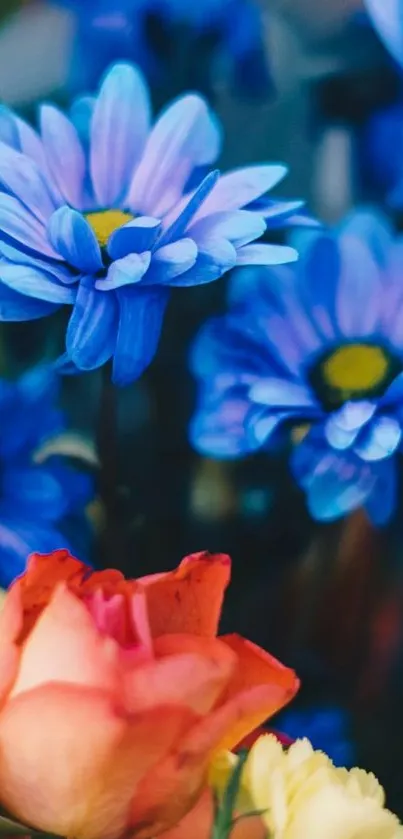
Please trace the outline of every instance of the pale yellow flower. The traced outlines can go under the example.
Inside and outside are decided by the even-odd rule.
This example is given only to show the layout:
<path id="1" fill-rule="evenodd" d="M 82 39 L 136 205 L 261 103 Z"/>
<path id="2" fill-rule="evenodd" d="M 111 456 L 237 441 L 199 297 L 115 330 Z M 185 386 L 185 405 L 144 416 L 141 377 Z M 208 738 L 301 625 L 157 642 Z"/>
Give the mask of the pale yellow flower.
<path id="1" fill-rule="evenodd" d="M 286 751 L 273 735 L 264 735 L 256 741 L 249 754 L 242 773 L 240 790 L 237 802 L 237 814 L 260 810 L 271 839 L 403 839 L 403 828 L 396 817 L 385 808 L 384 792 L 374 775 L 357 768 L 350 770 L 336 768 L 328 757 L 321 752 L 315 751 L 307 739 L 297 741 Z M 220 798 L 238 759 L 228 753 L 219 755 L 211 768 L 210 782 Z"/>

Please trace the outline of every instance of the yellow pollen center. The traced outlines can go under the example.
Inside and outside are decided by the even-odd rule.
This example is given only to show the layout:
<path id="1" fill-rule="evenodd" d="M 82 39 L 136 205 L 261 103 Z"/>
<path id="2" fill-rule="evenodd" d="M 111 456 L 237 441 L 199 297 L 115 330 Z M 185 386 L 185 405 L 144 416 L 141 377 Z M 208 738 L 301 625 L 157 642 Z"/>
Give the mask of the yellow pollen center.
<path id="1" fill-rule="evenodd" d="M 110 236 L 116 230 L 133 220 L 134 215 L 128 212 L 117 209 L 110 209 L 108 210 L 90 212 L 85 214 L 86 219 L 94 232 L 100 247 L 106 247 Z"/>
<path id="2" fill-rule="evenodd" d="M 353 344 L 340 347 L 323 362 L 322 373 L 325 382 L 329 386 L 352 395 L 366 390 L 370 390 L 382 384 L 389 371 L 389 361 L 387 355 L 381 347 L 365 344 Z"/>

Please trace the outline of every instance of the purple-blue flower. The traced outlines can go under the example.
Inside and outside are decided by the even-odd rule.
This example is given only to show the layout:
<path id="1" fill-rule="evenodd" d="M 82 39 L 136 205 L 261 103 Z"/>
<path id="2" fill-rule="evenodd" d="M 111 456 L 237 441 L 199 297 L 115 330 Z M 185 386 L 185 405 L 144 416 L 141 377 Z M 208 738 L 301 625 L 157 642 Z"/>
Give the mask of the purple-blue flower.
<path id="1" fill-rule="evenodd" d="M 191 441 L 200 452 L 220 458 L 234 458 L 273 446 L 278 431 L 288 431 L 292 442 L 291 467 L 296 480 L 305 491 L 311 516 L 320 520 L 333 520 L 363 505 L 377 524 L 387 521 L 394 510 L 396 494 L 396 455 L 402 446 L 403 410 L 403 239 L 393 237 L 385 219 L 364 211 L 354 213 L 336 233 L 311 232 L 300 243 L 300 259 L 294 268 L 251 270 L 234 278 L 229 313 L 208 322 L 197 337 L 192 354 L 192 367 L 199 384 L 198 408 L 191 424 Z"/>
<path id="2" fill-rule="evenodd" d="M 29 371 L 16 381 L 0 380 L 0 586 L 5 587 L 23 570 L 29 554 L 35 551 L 46 553 L 59 548 L 79 548 L 81 544 L 73 539 L 73 546 L 66 534 L 76 523 L 83 536 L 84 528 L 83 508 L 93 495 L 92 482 L 87 475 L 66 465 L 61 457 L 56 456 L 43 458 L 44 444 L 65 430 L 64 414 L 54 405 L 58 394 L 59 379 L 51 369 L 40 366 Z"/>
<path id="3" fill-rule="evenodd" d="M 73 307 L 66 333 L 66 360 L 80 370 L 92 370 L 113 358 L 113 379 L 120 386 L 137 379 L 155 355 L 170 288 L 210 283 L 236 265 L 280 263 L 296 259 L 295 249 L 255 241 L 268 229 L 291 221 L 303 202 L 277 202 L 264 195 L 286 175 L 283 165 L 258 165 L 234 170 L 222 176 L 210 167 L 220 151 L 221 133 L 217 120 L 202 97 L 190 94 L 179 98 L 164 110 L 152 129 L 148 90 L 141 74 L 131 65 L 115 65 L 107 75 L 98 94 L 75 102 L 72 120 L 51 104 L 41 106 L 39 134 L 5 108 L 0 115 L 0 250 L 0 320 L 28 320 L 47 315 L 66 304 Z M 73 123 L 77 115 L 81 136 Z"/>
<path id="4" fill-rule="evenodd" d="M 63 5 L 71 8 L 76 18 L 76 38 L 71 83 L 80 87 L 94 86 L 107 66 L 114 61 L 121 60 L 135 61 L 153 82 L 159 85 L 172 81 L 172 77 L 192 75 L 191 84 L 203 90 L 210 90 L 213 77 L 230 77 L 236 90 L 251 95 L 260 95 L 270 90 L 271 84 L 265 46 L 262 13 L 256 0 L 204 0 L 200 3 L 190 3 L 184 0 L 82 0 L 57 0 Z M 185 79 L 177 78 L 180 87 Z"/>
<path id="5" fill-rule="evenodd" d="M 364 0 L 368 13 L 375 28 L 386 47 L 397 62 L 403 66 L 403 0 Z"/>
<path id="6" fill-rule="evenodd" d="M 337 706 L 312 706 L 287 709 L 276 718 L 275 725 L 281 732 L 294 740 L 305 737 L 310 741 L 314 749 L 320 750 L 329 756 L 335 765 L 348 768 L 354 764 L 354 748 L 349 736 L 349 717 L 346 711 Z"/>

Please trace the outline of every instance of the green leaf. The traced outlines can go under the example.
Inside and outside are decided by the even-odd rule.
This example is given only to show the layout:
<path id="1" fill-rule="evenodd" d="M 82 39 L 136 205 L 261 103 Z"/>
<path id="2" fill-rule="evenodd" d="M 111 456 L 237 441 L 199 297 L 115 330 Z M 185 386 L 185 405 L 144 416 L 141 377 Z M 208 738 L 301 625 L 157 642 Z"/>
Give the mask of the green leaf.
<path id="1" fill-rule="evenodd" d="M 239 760 L 231 776 L 225 791 L 221 805 L 217 806 L 215 822 L 211 839 L 228 839 L 233 826 L 233 815 L 240 785 L 243 768 L 248 755 L 248 751 L 241 751 L 238 756 Z"/>

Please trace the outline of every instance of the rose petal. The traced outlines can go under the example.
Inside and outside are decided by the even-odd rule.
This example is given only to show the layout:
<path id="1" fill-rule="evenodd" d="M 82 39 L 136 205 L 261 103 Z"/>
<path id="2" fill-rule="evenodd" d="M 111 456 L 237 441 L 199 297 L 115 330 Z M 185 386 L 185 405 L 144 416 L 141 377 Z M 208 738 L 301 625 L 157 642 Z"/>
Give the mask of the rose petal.
<path id="1" fill-rule="evenodd" d="M 52 683 L 18 695 L 5 708 L 0 716 L 0 803 L 17 818 L 43 831 L 79 839 L 115 839 L 125 833 L 131 798 L 142 777 L 148 772 L 152 775 L 156 767 L 191 724 L 195 716 L 185 709 L 162 706 L 127 719 L 119 713 L 117 697 L 113 703 L 101 690 Z M 160 813 L 170 827 L 173 802 L 161 792 L 162 799 Z M 175 809 L 182 815 L 190 805 L 184 789 L 175 803 Z M 148 831 L 149 836 L 155 835 L 152 823 Z"/>
<path id="2" fill-rule="evenodd" d="M 174 633 L 186 633 L 205 636 L 215 636 L 221 612 L 223 597 L 230 578 L 230 558 L 223 554 L 211 554 L 204 552 L 187 556 L 175 570 L 164 574 L 152 575 L 141 578 L 138 582 L 146 588 L 150 624 L 153 637 Z"/>
<path id="3" fill-rule="evenodd" d="M 110 637 L 100 634 L 90 612 L 82 601 L 68 591 L 65 583 L 59 583 L 48 606 L 43 610 L 25 643 L 21 656 L 19 672 L 10 698 L 47 682 L 71 683 L 88 687 L 97 687 L 112 691 L 118 687 L 118 665 L 119 649 L 115 641 Z"/>

